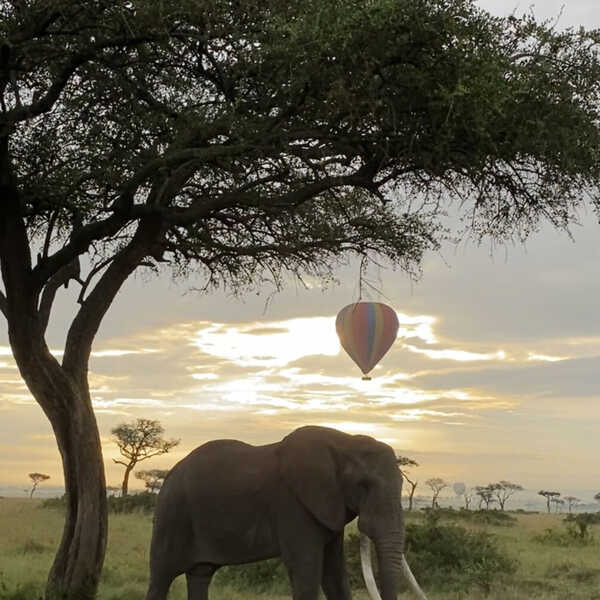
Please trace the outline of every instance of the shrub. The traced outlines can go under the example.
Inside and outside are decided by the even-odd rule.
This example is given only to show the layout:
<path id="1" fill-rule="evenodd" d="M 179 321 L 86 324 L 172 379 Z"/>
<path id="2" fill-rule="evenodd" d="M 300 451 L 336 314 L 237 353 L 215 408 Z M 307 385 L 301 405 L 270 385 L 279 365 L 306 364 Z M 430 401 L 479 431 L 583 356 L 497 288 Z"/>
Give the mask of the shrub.
<path id="1" fill-rule="evenodd" d="M 108 508 L 109 512 L 118 514 L 138 512 L 149 513 L 153 513 L 157 500 L 157 494 L 149 492 L 142 492 L 137 494 L 122 496 L 124 497 L 108 496 Z"/>
<path id="2" fill-rule="evenodd" d="M 455 510 L 451 508 L 432 509 L 429 507 L 422 509 L 426 519 L 433 519 L 451 521 L 464 521 L 476 524 L 492 525 L 499 526 L 512 526 L 517 523 L 517 519 L 513 516 L 506 512 L 498 510 L 469 510 L 462 508 Z"/>
<path id="3" fill-rule="evenodd" d="M 127 495 L 123 497 L 109 496 L 107 499 L 109 513 L 121 514 L 137 512 L 152 513 L 156 505 L 158 495 L 150 492 L 142 492 L 137 494 Z M 41 504 L 41 508 L 59 509 L 64 510 L 66 507 L 66 494 L 61 497 L 45 499 Z"/>
<path id="4" fill-rule="evenodd" d="M 431 518 L 422 523 L 408 523 L 406 529 L 406 557 L 417 579 L 424 587 L 437 587 L 452 591 L 464 591 L 475 585 L 480 586 L 485 592 L 489 591 L 492 583 L 501 578 L 516 571 L 517 563 L 498 547 L 492 535 L 483 531 L 470 531 L 457 525 L 439 525 L 439 519 Z"/>
<path id="5" fill-rule="evenodd" d="M 568 514 L 563 521 L 567 523 L 567 530 L 570 535 L 581 540 L 592 541 L 592 534 L 590 528 L 592 524 L 600 523 L 600 513 L 579 513 L 577 514 Z"/>
<path id="6" fill-rule="evenodd" d="M 217 571 L 214 579 L 215 585 L 227 585 L 242 591 L 258 593 L 289 593 L 289 581 L 285 567 L 280 559 L 271 559 L 243 565 L 227 566 L 223 567 Z"/>
<path id="7" fill-rule="evenodd" d="M 66 507 L 66 494 L 62 494 L 64 495 L 60 497 L 49 498 L 45 499 L 41 502 L 40 507 L 44 509 L 57 509 L 64 510 Z"/>

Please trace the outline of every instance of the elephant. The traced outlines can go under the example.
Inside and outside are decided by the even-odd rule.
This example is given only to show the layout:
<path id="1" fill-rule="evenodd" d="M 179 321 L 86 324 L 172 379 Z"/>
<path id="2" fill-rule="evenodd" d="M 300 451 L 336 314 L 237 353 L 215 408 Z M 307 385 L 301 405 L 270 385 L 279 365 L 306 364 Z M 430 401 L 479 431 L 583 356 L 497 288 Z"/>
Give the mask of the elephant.
<path id="1" fill-rule="evenodd" d="M 402 478 L 392 448 L 368 436 L 347 434 L 331 428 L 316 426 L 304 426 L 292 432 L 279 442 L 256 447 L 237 440 L 215 440 L 198 447 L 173 467 L 160 490 L 154 516 L 150 556 L 150 579 L 146 600 L 165 600 L 172 580 L 185 573 L 189 600 L 207 600 L 210 580 L 220 566 L 247 563 L 280 556 L 289 574 L 293 600 L 317 600 L 320 587 L 328 600 L 349 600 L 351 595 L 344 559 L 344 527 L 357 516 L 361 540 L 361 555 L 367 588 L 375 600 L 396 599 L 398 573 L 403 570 L 416 597 L 426 600 L 404 558 L 404 528 L 401 501 Z M 379 592 L 372 576 L 369 539 L 374 543 L 379 565 Z"/>

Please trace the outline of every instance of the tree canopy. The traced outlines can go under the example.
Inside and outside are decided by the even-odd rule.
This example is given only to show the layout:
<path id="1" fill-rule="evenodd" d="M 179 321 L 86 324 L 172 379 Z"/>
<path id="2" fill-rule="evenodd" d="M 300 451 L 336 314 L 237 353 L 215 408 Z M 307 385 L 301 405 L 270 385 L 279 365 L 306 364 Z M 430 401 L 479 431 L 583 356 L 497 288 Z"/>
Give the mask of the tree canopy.
<path id="1" fill-rule="evenodd" d="M 598 205 L 600 67 L 597 32 L 558 30 L 531 17 L 494 18 L 469 0 L 309 0 L 294 3 L 221 0 L 32 0 L 25 2 L 0 1 L 0 265 L 1 269 L 0 310 L 6 317 L 11 348 L 23 379 L 51 422 L 61 454 L 68 500 L 64 533 L 50 576 L 48 589 L 85 599 L 94 597 L 106 542 L 106 494 L 100 442 L 87 377 L 92 343 L 103 318 L 126 279 L 137 269 L 170 265 L 176 275 L 197 271 L 205 277 L 206 287 L 224 284 L 239 290 L 269 280 L 279 285 L 282 272 L 327 276 L 348 254 L 390 263 L 416 275 L 425 251 L 439 247 L 447 205 L 454 200 L 462 211 L 465 227 L 477 236 L 526 237 L 544 220 L 566 228 L 585 196 Z M 78 286 L 78 302 L 60 359 L 51 354 L 44 336 L 59 289 L 70 284 Z"/>

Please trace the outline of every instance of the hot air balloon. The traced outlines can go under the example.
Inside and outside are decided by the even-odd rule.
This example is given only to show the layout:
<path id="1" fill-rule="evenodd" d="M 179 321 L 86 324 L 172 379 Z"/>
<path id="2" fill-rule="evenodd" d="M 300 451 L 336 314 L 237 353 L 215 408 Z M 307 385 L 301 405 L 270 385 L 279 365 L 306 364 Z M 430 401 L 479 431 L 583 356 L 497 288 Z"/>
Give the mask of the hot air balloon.
<path id="1" fill-rule="evenodd" d="M 336 330 L 342 346 L 355 363 L 359 366 L 364 375 L 363 380 L 371 379 L 367 375 L 391 347 L 396 338 L 399 324 L 395 311 L 387 305 L 376 302 L 357 302 L 344 307 L 338 314 L 336 320 Z"/>

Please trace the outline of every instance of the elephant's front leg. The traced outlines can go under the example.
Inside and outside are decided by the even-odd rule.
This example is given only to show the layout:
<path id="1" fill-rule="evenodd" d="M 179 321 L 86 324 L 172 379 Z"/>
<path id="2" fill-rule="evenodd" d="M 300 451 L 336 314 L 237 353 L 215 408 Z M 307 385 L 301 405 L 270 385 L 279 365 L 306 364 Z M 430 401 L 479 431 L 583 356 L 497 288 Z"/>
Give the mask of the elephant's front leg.
<path id="1" fill-rule="evenodd" d="M 322 587 L 327 600 L 351 600 L 351 592 L 347 574 L 344 556 L 344 534 L 343 531 L 332 540 L 324 547 L 322 582 Z"/>
<path id="2" fill-rule="evenodd" d="M 295 547 L 291 553 L 282 553 L 282 559 L 287 568 L 291 584 L 293 600 L 318 600 L 322 574 L 323 547 L 319 546 L 305 549 L 305 552 L 300 553 L 300 547 Z"/>
<path id="3" fill-rule="evenodd" d="M 280 543 L 281 557 L 288 571 L 292 589 L 293 600 L 318 600 L 322 578 L 324 549 L 326 538 L 322 528 L 315 523 L 314 519 L 302 509 L 290 515 L 280 525 Z"/>

